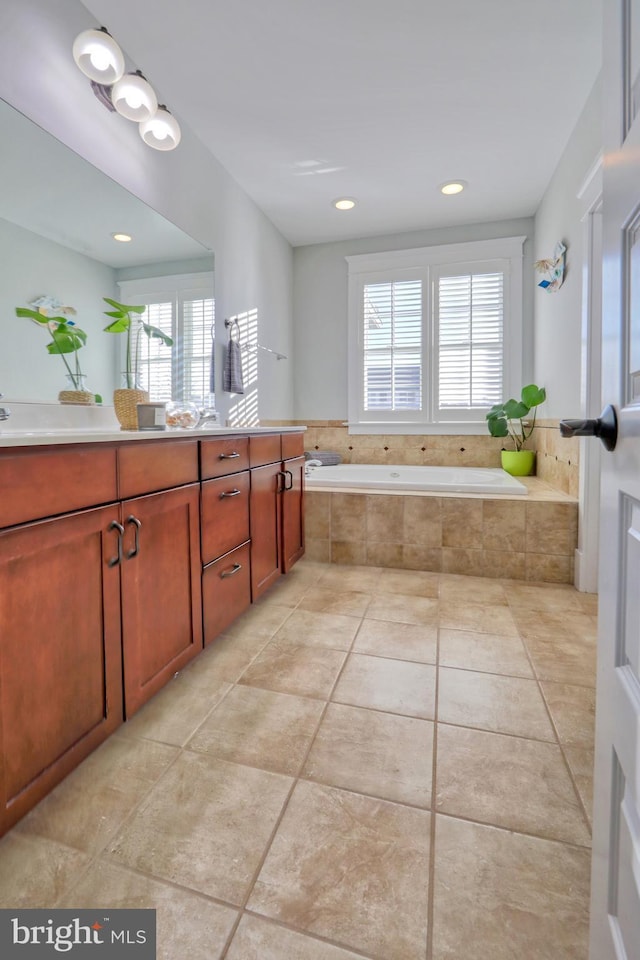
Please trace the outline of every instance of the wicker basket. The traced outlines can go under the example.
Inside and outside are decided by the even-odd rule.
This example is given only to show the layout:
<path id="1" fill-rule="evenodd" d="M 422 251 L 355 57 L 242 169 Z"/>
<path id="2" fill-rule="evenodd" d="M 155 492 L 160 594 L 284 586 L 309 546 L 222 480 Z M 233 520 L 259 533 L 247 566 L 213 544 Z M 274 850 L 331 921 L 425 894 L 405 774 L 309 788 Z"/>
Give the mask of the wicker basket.
<path id="1" fill-rule="evenodd" d="M 137 407 L 137 403 L 149 402 L 149 394 L 146 390 L 122 388 L 114 391 L 113 397 L 115 414 L 121 426 L 121 430 L 138 430 Z"/>
<path id="2" fill-rule="evenodd" d="M 88 391 L 78 390 L 65 390 L 58 393 L 58 401 L 62 404 L 66 404 L 95 405 L 95 398 L 94 394 Z"/>

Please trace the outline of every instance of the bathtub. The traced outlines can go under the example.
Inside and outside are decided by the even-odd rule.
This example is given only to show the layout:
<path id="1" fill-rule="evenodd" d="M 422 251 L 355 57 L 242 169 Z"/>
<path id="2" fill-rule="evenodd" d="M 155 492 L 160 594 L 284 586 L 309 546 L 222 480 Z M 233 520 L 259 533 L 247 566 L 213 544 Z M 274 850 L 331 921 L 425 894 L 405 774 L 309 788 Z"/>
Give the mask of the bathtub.
<path id="1" fill-rule="evenodd" d="M 527 486 L 501 469 L 464 467 L 351 464 L 341 464 L 336 466 L 307 467 L 306 485 L 309 490 L 328 488 L 361 488 L 400 490 L 441 491 L 452 493 L 466 493 L 516 495 L 527 495 Z"/>

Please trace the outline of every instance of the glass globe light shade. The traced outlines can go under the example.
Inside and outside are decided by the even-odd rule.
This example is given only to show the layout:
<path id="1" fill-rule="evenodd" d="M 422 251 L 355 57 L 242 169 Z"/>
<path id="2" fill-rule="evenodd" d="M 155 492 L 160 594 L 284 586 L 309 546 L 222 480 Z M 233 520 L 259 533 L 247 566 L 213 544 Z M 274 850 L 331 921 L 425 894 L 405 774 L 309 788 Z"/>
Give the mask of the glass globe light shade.
<path id="1" fill-rule="evenodd" d="M 116 42 L 104 29 L 90 29 L 79 34 L 75 39 L 72 50 L 74 59 L 80 70 L 90 79 L 107 86 L 113 84 L 123 76 L 125 67 L 124 55 Z"/>
<path id="2" fill-rule="evenodd" d="M 157 97 L 153 89 L 146 79 L 139 73 L 127 74 L 115 83 L 111 90 L 111 100 L 117 112 L 129 120 L 140 122 L 148 120 L 154 115 L 158 107 Z"/>
<path id="3" fill-rule="evenodd" d="M 155 149 L 162 150 L 171 150 L 178 146 L 181 136 L 179 124 L 165 106 L 160 105 L 156 113 L 148 120 L 139 123 L 139 132 L 145 143 Z"/>

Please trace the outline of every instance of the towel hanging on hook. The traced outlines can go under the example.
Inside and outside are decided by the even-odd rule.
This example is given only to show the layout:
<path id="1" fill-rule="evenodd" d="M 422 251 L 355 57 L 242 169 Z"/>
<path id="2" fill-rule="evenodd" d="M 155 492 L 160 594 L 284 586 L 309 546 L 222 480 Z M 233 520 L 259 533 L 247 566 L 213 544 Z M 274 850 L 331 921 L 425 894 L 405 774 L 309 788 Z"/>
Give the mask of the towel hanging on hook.
<path id="1" fill-rule="evenodd" d="M 223 371 L 223 390 L 235 394 L 244 394 L 244 390 L 240 338 L 240 328 L 237 319 L 225 319 L 225 327 L 229 329 L 229 340 L 226 348 Z M 238 339 L 234 339 L 234 327 Z"/>

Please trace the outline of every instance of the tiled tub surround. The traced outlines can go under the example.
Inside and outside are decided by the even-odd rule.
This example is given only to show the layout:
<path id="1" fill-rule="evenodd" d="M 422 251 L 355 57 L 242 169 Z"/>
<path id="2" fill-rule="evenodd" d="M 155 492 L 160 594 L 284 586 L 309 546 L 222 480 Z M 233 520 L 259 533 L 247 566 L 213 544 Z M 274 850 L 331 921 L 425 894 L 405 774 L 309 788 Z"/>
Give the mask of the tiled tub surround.
<path id="1" fill-rule="evenodd" d="M 595 673 L 595 598 L 561 585 L 541 585 L 366 567 L 338 568 L 305 560 L 91 756 L 0 841 L 0 907 L 146 907 L 158 910 L 158 960 L 440 960 L 586 960 L 590 855 L 590 805 Z"/>
<path id="2" fill-rule="evenodd" d="M 351 435 L 341 421 L 262 421 L 265 426 L 306 425 L 305 448 L 310 451 L 316 449 L 337 451 L 346 463 L 398 464 L 448 466 L 499 467 L 501 450 L 506 441 L 492 438 L 488 434 L 474 435 Z M 538 420 L 529 447 L 537 451 L 536 476 L 551 486 L 577 499 L 579 488 L 579 439 L 562 439 L 557 420 Z"/>
<path id="3" fill-rule="evenodd" d="M 575 501 L 534 478 L 525 478 L 529 496 L 510 499 L 504 497 L 486 498 L 481 495 L 447 496 L 426 493 L 324 492 L 308 489 L 305 493 L 306 556 L 322 562 L 379 566 L 496 578 L 573 583 L 574 552 L 577 545 L 578 505 Z"/>

